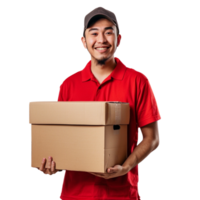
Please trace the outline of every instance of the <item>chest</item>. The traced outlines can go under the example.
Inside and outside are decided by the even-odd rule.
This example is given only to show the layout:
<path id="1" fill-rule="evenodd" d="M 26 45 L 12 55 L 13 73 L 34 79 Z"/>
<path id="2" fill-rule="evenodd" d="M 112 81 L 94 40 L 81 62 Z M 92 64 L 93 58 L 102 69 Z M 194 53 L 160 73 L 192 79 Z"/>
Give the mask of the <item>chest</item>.
<path id="1" fill-rule="evenodd" d="M 100 84 L 104 83 L 102 82 L 109 76 L 105 76 L 103 77 L 95 77 L 99 83 Z"/>
<path id="2" fill-rule="evenodd" d="M 95 75 L 94 80 L 95 78 L 96 83 L 97 81 L 99 85 L 100 84 L 104 83 L 104 80 L 108 80 L 106 79 L 110 76 L 108 75 L 101 76 Z M 92 81 L 93 81 L 93 80 L 92 79 Z"/>
<path id="3" fill-rule="evenodd" d="M 111 80 L 103 84 L 100 84 L 94 81 L 83 82 L 83 83 L 78 85 L 73 83 L 70 87 L 70 94 L 68 98 L 68 101 L 115 101 L 128 102 L 132 108 L 133 106 L 134 108 L 135 100 L 135 92 L 134 88 L 129 82 L 117 81 L 115 81 Z"/>

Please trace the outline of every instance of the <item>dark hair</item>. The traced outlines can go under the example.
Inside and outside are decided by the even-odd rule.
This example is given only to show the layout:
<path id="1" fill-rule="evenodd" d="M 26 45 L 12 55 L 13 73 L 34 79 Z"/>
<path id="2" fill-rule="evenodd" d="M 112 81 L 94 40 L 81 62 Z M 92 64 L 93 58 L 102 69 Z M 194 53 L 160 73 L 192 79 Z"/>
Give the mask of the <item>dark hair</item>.
<path id="1" fill-rule="evenodd" d="M 102 18 L 108 19 L 110 21 L 108 18 L 103 15 L 98 15 L 94 16 L 90 21 L 89 20 L 88 27 L 92 26 L 95 22 Z M 119 31 L 116 25 L 115 24 L 117 31 L 117 37 L 119 35 Z M 84 36 L 85 38 L 85 33 L 86 29 L 84 32 Z M 112 23 L 113 23 L 113 22 L 112 21 Z"/>

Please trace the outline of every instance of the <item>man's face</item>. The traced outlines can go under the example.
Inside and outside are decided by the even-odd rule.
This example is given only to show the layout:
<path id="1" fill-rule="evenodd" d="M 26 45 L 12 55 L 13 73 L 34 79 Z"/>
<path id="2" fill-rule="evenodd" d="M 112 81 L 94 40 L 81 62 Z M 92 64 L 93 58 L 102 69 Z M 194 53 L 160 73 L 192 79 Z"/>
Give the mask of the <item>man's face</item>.
<path id="1" fill-rule="evenodd" d="M 121 35 L 117 35 L 117 29 L 115 25 L 112 22 L 105 18 L 101 18 L 85 30 L 85 38 L 83 37 L 81 38 L 83 43 L 84 47 L 88 49 L 88 50 L 91 55 L 91 57 L 100 62 L 102 61 L 103 63 L 107 60 L 113 57 L 117 47 L 120 43 Z"/>

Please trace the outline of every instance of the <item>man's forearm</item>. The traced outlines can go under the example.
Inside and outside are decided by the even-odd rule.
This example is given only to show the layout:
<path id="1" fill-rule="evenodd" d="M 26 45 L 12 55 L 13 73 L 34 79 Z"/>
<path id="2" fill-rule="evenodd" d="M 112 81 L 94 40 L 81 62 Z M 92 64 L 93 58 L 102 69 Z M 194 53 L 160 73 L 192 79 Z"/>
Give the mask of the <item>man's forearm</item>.
<path id="1" fill-rule="evenodd" d="M 145 158 L 155 149 L 156 149 L 158 145 L 158 140 L 156 139 L 152 139 L 147 137 L 142 140 L 142 141 L 134 150 L 129 156 L 123 164 L 122 166 L 124 167 L 129 171 L 142 161 Z"/>

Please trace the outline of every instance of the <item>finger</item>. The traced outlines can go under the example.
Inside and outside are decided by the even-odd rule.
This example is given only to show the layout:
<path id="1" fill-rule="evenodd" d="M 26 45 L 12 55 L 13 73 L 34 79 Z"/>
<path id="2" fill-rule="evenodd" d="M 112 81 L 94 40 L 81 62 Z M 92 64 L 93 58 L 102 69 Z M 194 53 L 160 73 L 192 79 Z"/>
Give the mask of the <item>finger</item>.
<path id="1" fill-rule="evenodd" d="M 51 169 L 51 166 L 52 158 L 53 157 L 49 156 L 47 164 L 47 167 L 45 168 Z"/>
<path id="2" fill-rule="evenodd" d="M 60 170 L 56 169 L 56 163 L 57 162 L 53 161 L 52 166 L 54 175 L 56 175 L 60 172 L 58 171 Z"/>
<path id="3" fill-rule="evenodd" d="M 56 173 L 56 168 L 55 170 L 56 164 L 54 161 L 52 161 L 51 166 L 51 171 L 52 173 Z"/>
<path id="4" fill-rule="evenodd" d="M 51 175 L 52 174 L 51 170 L 51 166 L 52 158 L 50 155 L 47 160 L 47 163 L 44 170 L 45 170 L 44 173 L 47 174 Z"/>

